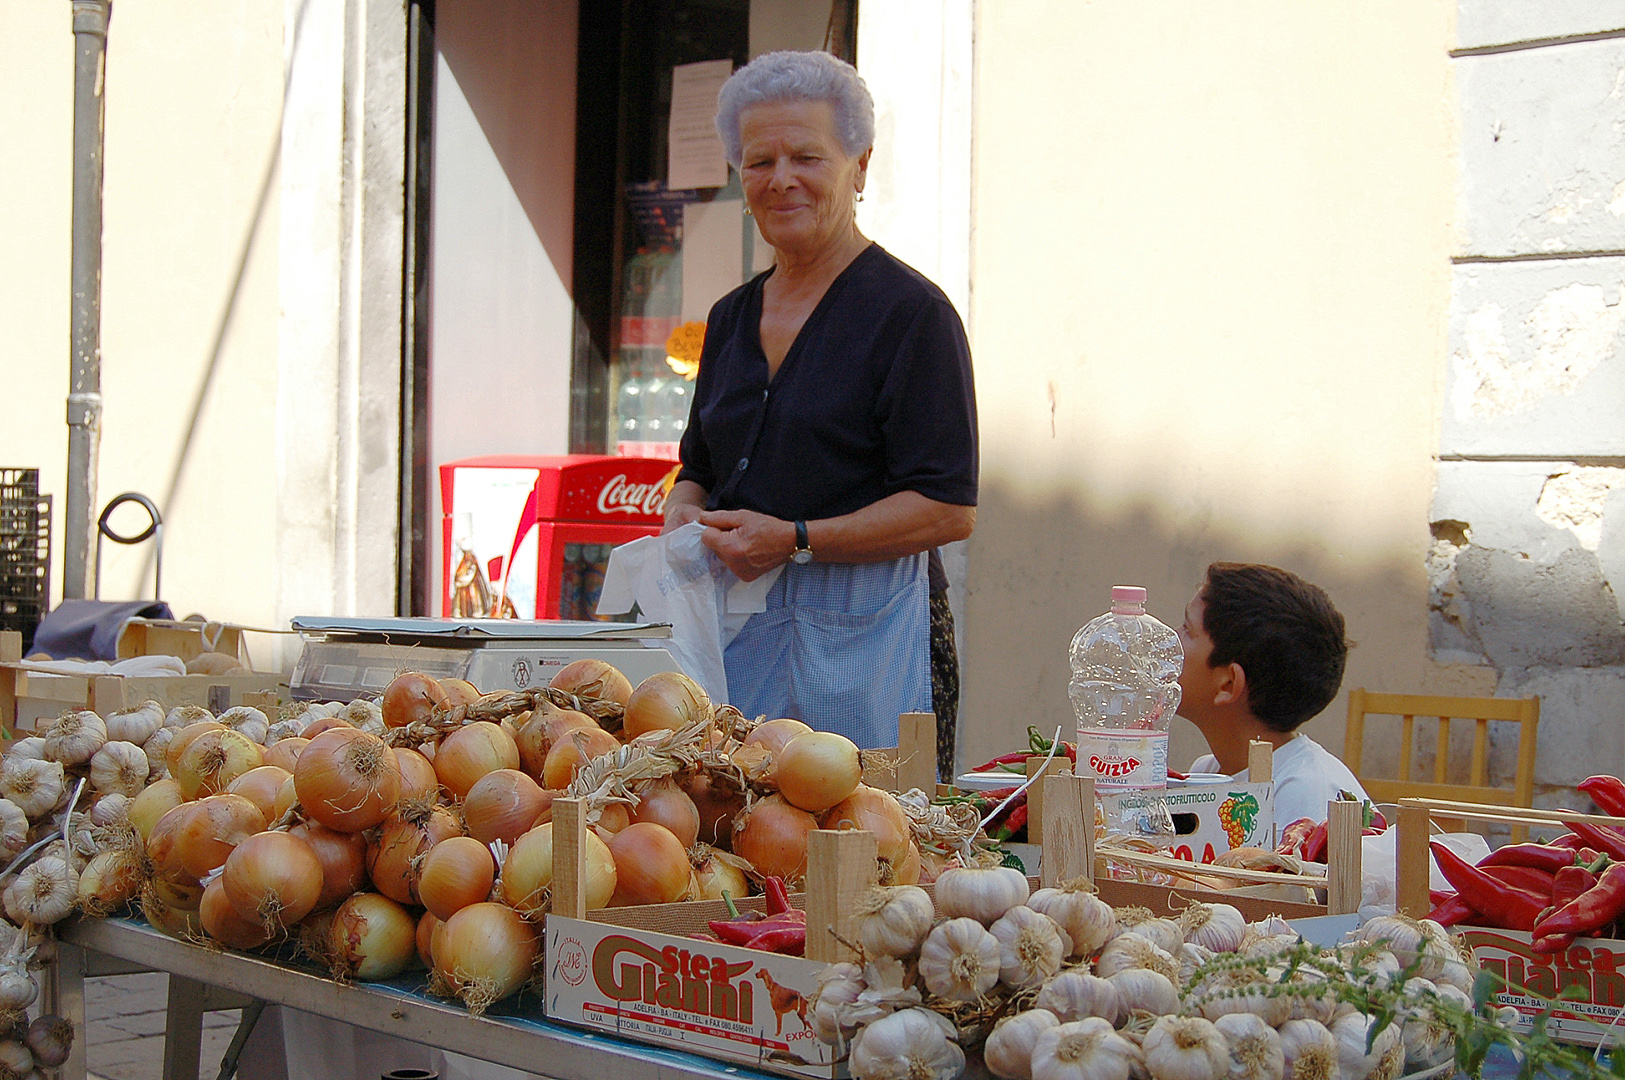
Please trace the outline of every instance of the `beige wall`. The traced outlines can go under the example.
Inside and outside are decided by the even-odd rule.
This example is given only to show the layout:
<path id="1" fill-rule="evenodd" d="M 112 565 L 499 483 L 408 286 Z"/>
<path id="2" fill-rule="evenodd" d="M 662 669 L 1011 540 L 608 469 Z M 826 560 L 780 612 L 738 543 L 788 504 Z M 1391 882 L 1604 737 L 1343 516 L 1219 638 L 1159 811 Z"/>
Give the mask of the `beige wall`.
<path id="1" fill-rule="evenodd" d="M 282 92 L 283 6 L 256 0 L 219 0 L 203 18 L 194 5 L 169 2 L 119 5 L 111 22 L 107 71 L 105 250 L 103 297 L 103 389 L 106 399 L 100 459 L 99 501 L 131 489 L 150 494 L 166 511 L 165 596 L 176 610 L 260 624 L 272 619 L 274 604 L 266 569 L 274 560 L 275 410 L 278 204 L 274 173 Z M 5 325 L 6 419 L 0 430 L 0 465 L 41 467 L 43 488 L 56 497 L 52 566 L 60 583 L 60 518 L 65 489 L 73 53 L 70 4 L 0 0 L 0 100 L 7 102 L 7 167 L 0 170 L 0 234 L 8 238 L 0 269 L 0 325 Z M 110 545 L 104 562 L 103 594 L 111 599 L 152 593 L 149 544 L 127 550 Z M 198 421 L 188 454 L 181 455 L 194 410 Z"/>
<path id="2" fill-rule="evenodd" d="M 1153 613 L 1174 624 L 1208 562 L 1222 558 L 1278 563 L 1325 586 L 1348 618 L 1355 649 L 1345 684 L 1413 690 L 1482 683 L 1426 661 L 1428 520 L 1449 291 L 1455 145 L 1448 63 L 1454 5 L 1443 1 L 1162 5 L 989 0 L 978 5 L 971 320 L 982 431 L 981 511 L 970 551 L 962 764 L 1015 744 L 1027 724 L 1068 724 L 1066 644 L 1074 630 L 1106 607 L 1112 583 L 1146 584 Z M 1307 729 L 1340 751 L 1342 699 Z M 1203 749 L 1199 735 L 1179 722 L 1171 762 L 1181 768 Z"/>

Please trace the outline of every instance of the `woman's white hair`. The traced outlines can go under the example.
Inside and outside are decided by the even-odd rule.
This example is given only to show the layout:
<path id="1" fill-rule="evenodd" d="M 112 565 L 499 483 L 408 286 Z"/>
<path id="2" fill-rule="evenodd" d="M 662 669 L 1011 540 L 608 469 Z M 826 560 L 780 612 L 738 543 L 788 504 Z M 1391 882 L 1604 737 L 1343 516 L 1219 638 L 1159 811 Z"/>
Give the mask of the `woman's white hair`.
<path id="1" fill-rule="evenodd" d="M 742 161 L 741 113 L 751 106 L 766 103 L 803 100 L 828 102 L 833 108 L 836 132 L 846 153 L 855 157 L 872 145 L 874 136 L 874 102 L 865 84 L 853 66 L 823 51 L 777 51 L 763 54 L 733 74 L 720 90 L 715 122 L 728 161 L 737 169 Z"/>

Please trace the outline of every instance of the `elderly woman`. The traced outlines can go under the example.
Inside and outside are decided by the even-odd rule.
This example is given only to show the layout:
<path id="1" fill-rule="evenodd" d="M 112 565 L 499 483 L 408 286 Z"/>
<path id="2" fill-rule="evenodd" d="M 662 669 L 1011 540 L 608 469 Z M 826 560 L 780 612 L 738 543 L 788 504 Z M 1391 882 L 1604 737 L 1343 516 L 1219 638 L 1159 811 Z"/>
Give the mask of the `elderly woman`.
<path id="1" fill-rule="evenodd" d="M 977 494 L 976 421 L 970 356 L 961 321 L 941 290 L 862 235 L 854 222 L 873 143 L 873 102 L 853 67 L 825 53 L 773 52 L 734 73 L 720 93 L 716 123 L 730 161 L 741 173 L 748 210 L 775 255 L 773 267 L 720 300 L 710 313 L 679 478 L 665 505 L 667 530 L 696 520 L 706 527 L 705 543 L 741 578 L 749 581 L 782 566 L 764 612 L 752 616 L 724 654 L 732 703 L 748 715 L 788 716 L 849 736 L 861 746 L 895 745 L 898 713 L 931 709 L 926 552 L 971 534 Z"/>

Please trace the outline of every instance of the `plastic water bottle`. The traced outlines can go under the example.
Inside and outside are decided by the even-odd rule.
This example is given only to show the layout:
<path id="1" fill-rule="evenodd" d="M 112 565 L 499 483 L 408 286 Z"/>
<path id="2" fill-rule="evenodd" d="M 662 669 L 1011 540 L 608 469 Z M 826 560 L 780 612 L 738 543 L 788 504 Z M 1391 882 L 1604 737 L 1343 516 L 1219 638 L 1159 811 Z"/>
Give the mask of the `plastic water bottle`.
<path id="1" fill-rule="evenodd" d="M 1113 586 L 1111 610 L 1089 622 L 1073 637 L 1070 648 L 1071 681 L 1068 688 L 1078 723 L 1077 775 L 1092 776 L 1106 811 L 1108 832 L 1166 842 L 1172 840 L 1173 826 L 1164 797 L 1167 785 L 1169 729 L 1182 697 L 1178 681 L 1185 657 L 1176 632 L 1145 612 L 1146 589 L 1135 586 Z"/>

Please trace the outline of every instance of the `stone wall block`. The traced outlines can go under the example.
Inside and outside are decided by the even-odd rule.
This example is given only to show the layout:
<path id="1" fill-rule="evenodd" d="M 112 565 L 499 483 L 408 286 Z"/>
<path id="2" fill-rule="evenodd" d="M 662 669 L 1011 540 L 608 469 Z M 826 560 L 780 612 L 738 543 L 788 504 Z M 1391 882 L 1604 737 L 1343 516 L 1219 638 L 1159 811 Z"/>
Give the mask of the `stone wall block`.
<path id="1" fill-rule="evenodd" d="M 1625 62 L 1625 39 L 1607 39 L 1457 59 L 1455 67 L 1460 119 L 1462 181 L 1459 196 L 1463 255 L 1499 256 L 1567 252 L 1619 251 L 1625 244 L 1625 97 L 1617 80 Z"/>
<path id="2" fill-rule="evenodd" d="M 1446 384 L 1440 448 L 1444 455 L 1625 456 L 1625 426 L 1616 421 L 1625 411 L 1625 256 L 1495 264 L 1464 264 L 1456 267 L 1450 316 Z M 1619 152 L 1620 181 L 1625 184 L 1625 149 Z M 1625 223 L 1625 199 L 1622 195 L 1620 220 Z"/>
<path id="3" fill-rule="evenodd" d="M 1438 522 L 1459 521 L 1465 528 L 1465 538 L 1472 546 L 1510 551 L 1540 562 L 1550 562 L 1581 544 L 1572 531 L 1542 519 L 1536 512 L 1543 492 L 1551 477 L 1573 467 L 1566 463 L 1538 462 L 1445 462 L 1438 465 L 1431 521 Z"/>
<path id="4" fill-rule="evenodd" d="M 1552 563 L 1541 563 L 1510 552 L 1473 547 L 1464 550 L 1456 559 L 1455 574 L 1471 607 L 1472 626 L 1488 660 L 1499 670 L 1544 666 L 1593 667 L 1625 663 L 1625 636 L 1615 599 L 1604 583 L 1596 555 L 1579 549 L 1566 552 Z"/>
<path id="5" fill-rule="evenodd" d="M 1509 673 L 1498 688 L 1498 695 L 1513 697 L 1540 696 L 1541 711 L 1535 783 L 1542 788 L 1571 789 L 1587 776 L 1599 773 L 1625 774 L 1625 680 L 1625 666 L 1583 669 L 1536 669 Z M 1584 798 L 1558 790 L 1536 800 L 1537 805 L 1564 805 L 1580 809 Z"/>
<path id="6" fill-rule="evenodd" d="M 1625 28 L 1625 0 L 1539 0 L 1535 3 L 1510 0 L 1457 0 L 1457 49 L 1467 49 L 1589 34 Z"/>

